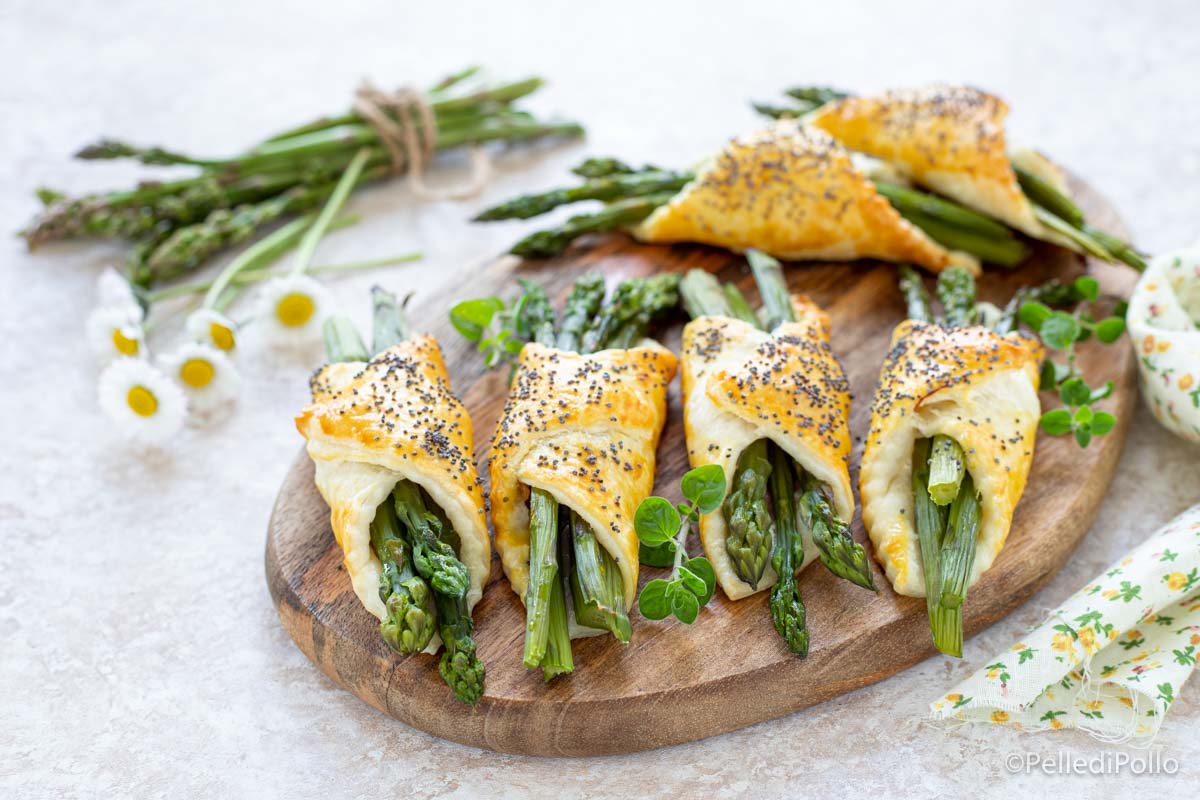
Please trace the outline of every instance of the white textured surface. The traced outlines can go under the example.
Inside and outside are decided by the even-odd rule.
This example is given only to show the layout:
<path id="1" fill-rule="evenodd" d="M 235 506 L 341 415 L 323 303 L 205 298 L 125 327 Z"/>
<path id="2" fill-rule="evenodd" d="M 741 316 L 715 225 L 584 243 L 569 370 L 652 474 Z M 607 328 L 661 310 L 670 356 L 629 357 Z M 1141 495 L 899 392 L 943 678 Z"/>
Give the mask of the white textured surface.
<path id="1" fill-rule="evenodd" d="M 305 395 L 306 364 L 269 362 L 248 348 L 241 410 L 222 426 L 186 432 L 172 453 L 139 460 L 111 435 L 94 402 L 95 371 L 85 356 L 80 321 L 91 305 L 94 276 L 118 251 L 100 245 L 55 246 L 32 258 L 7 235 L 0 244 L 0 386 L 0 775 L 0 796 L 304 797 L 420 795 L 773 796 L 815 793 L 887 798 L 1007 790 L 1114 796 L 1194 787 L 1200 758 L 1200 687 L 1189 684 L 1168 717 L 1158 744 L 1190 773 L 1173 779 L 1007 776 L 1002 756 L 1011 752 L 1094 754 L 1106 748 L 1079 734 L 1025 735 L 998 728 L 936 729 L 923 721 L 928 699 L 952 685 L 1135 542 L 1200 497 L 1199 453 L 1173 440 L 1139 410 L 1121 468 L 1096 527 L 1061 574 L 1015 615 L 967 643 L 965 660 L 932 659 L 892 679 L 794 716 L 708 741 L 629 757 L 558 761 L 495 755 L 434 740 L 387 718 L 332 685 L 298 652 L 278 624 L 263 582 L 262 545 L 273 494 L 299 443 L 289 417 Z M 863 89 L 941 79 L 975 82 L 1009 98 L 1015 137 L 1041 145 L 1111 196 L 1145 246 L 1155 250 L 1191 241 L 1200 231 L 1200 100 L 1195 3 L 955 3 L 749 3 L 544 3 L 262 3 L 44 2 L 5 0 L 0 15 L 0 225 L 11 231 L 36 209 L 30 191 L 40 183 L 79 191 L 124 181 L 132 172 L 122 165 L 78 165 L 66 160 L 73 148 L 104 133 L 211 153 L 232 149 L 256 135 L 342 106 L 358 79 L 425 81 L 464 64 L 482 61 L 500 76 L 539 72 L 554 81 L 536 105 L 578 116 L 590 126 L 591 143 L 535 157 L 509 156 L 482 203 L 557 180 L 586 151 L 680 164 L 754 122 L 744 99 L 770 96 L 785 83 L 825 83 Z M 466 226 L 470 208 L 447 203 L 413 207 L 403 186 L 393 185 L 354 200 L 366 219 L 356 230 L 329 239 L 322 261 L 425 249 L 425 264 L 389 275 L 391 285 L 427 289 L 460 279 L 512 241 L 520 226 Z M 369 276 L 339 282 L 337 294 L 362 318 Z"/>

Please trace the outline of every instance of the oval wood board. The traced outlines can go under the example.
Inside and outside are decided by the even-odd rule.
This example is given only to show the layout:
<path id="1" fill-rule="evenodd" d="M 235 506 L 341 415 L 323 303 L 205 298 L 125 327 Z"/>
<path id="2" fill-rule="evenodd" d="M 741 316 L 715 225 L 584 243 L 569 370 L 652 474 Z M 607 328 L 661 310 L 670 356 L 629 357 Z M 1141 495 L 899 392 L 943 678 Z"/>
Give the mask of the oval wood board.
<path id="1" fill-rule="evenodd" d="M 281 487 L 270 522 L 266 552 L 267 580 L 282 623 L 304 653 L 332 679 L 381 711 L 436 736 L 498 751 L 542 755 L 609 755 L 696 740 L 774 718 L 889 677 L 933 653 L 923 600 L 898 596 L 875 564 L 876 595 L 835 578 L 818 563 L 803 571 L 799 583 L 807 609 L 812 650 L 805 660 L 790 656 L 770 623 L 766 591 L 733 604 L 719 591 L 692 627 L 670 621 L 648 622 L 633 610 L 634 638 L 626 647 L 607 636 L 574 642 L 575 672 L 546 686 L 539 670 L 527 670 L 521 662 L 525 612 L 495 558 L 483 598 L 475 610 L 476 642 L 487 669 L 486 694 L 474 710 L 456 701 L 439 677 L 435 656 L 395 656 L 380 639 L 377 622 L 353 595 L 329 526 L 329 511 L 314 487 L 312 463 L 301 451 Z M 995 622 L 1025 601 L 1061 567 L 1091 525 L 1119 459 L 1136 395 L 1132 348 L 1084 343 L 1080 361 L 1089 378 L 1114 380 L 1116 390 L 1105 406 L 1119 417 L 1116 428 L 1081 451 L 1071 439 L 1038 436 L 1033 470 L 1005 549 L 969 595 L 963 620 L 967 636 Z M 417 297 L 414 322 L 438 335 L 456 388 L 472 415 L 481 472 L 507 389 L 506 369 L 484 374 L 479 354 L 449 327 L 445 312 L 456 299 L 489 295 L 515 296 L 515 276 L 535 279 L 560 301 L 574 277 L 598 269 L 611 280 L 663 270 L 708 269 L 740 284 L 754 303 L 758 299 L 743 258 L 701 246 L 643 246 L 619 234 L 582 241 L 557 260 L 522 263 L 508 256 L 441 297 Z M 892 266 L 871 262 L 796 265 L 787 270 L 790 285 L 828 309 L 833 322 L 833 347 L 848 372 L 853 392 L 851 477 L 855 485 L 871 398 L 892 329 L 905 315 Z M 980 297 L 1003 304 L 1015 288 L 1056 276 L 1067 280 L 1083 272 L 1084 259 L 1053 247 L 1040 245 L 1031 259 L 1015 271 L 991 269 L 980 282 Z M 687 465 L 677 380 L 670 393 L 670 415 L 658 452 L 657 493 L 679 501 L 678 482 Z M 1115 212 L 1096 193 L 1077 181 L 1074 187 L 1093 222 L 1123 233 Z M 1135 276 L 1127 267 L 1091 263 L 1106 292 L 1127 295 Z M 680 320 L 659 337 L 678 353 Z M 642 584 L 666 571 L 642 567 Z M 856 512 L 853 535 L 868 541 Z M 702 552 L 693 534 L 688 551 Z"/>

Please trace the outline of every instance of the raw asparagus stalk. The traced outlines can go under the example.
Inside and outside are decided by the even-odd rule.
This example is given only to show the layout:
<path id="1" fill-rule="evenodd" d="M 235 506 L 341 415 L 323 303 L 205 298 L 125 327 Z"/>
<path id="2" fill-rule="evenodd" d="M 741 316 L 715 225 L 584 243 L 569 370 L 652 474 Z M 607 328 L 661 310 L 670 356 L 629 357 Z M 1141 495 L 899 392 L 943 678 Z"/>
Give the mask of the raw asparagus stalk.
<path id="1" fill-rule="evenodd" d="M 774 510 L 774 543 L 772 551 L 772 565 L 778 576 L 778 581 L 772 589 L 769 604 L 775 629 L 784 640 L 792 653 L 802 657 L 807 655 L 809 644 L 805 608 L 797 585 L 794 555 L 800 535 L 796 525 L 794 509 L 794 490 L 790 458 L 778 446 L 770 445 L 771 462 L 770 479 Z"/>
<path id="2" fill-rule="evenodd" d="M 941 591 L 940 552 L 945 522 L 944 509 L 933 502 L 929 492 L 929 471 L 930 439 L 922 438 L 914 443 L 912 458 L 912 474 L 911 485 L 914 503 L 914 522 L 917 534 L 923 572 L 927 612 L 932 627 L 934 620 L 935 610 L 940 601 Z"/>
<path id="3" fill-rule="evenodd" d="M 653 276 L 622 281 L 596 314 L 582 337 L 581 352 L 588 353 L 609 348 L 631 346 L 642 337 L 651 323 L 676 307 L 679 302 L 679 275 L 675 273 L 662 273 Z"/>
<path id="4" fill-rule="evenodd" d="M 463 597 L 469 587 L 470 577 L 465 565 L 460 561 L 449 543 L 442 541 L 442 523 L 438 516 L 428 510 L 420 489 L 412 482 L 405 480 L 398 483 L 393 492 L 393 499 L 397 516 L 409 531 L 414 565 L 417 572 L 431 584 L 436 592 L 454 598 Z"/>
<path id="5" fill-rule="evenodd" d="M 760 328 L 761 322 L 745 296 L 735 284 L 727 283 L 722 286 L 728 308 L 729 315 Z"/>
<path id="6" fill-rule="evenodd" d="M 464 597 L 449 597 L 435 592 L 439 627 L 444 649 L 439 662 L 439 673 L 459 700 L 472 706 L 476 705 L 483 694 L 485 678 L 485 666 L 478 657 L 473 639 L 473 623 Z"/>
<path id="7" fill-rule="evenodd" d="M 572 173 L 588 179 L 633 173 L 639 171 L 620 160 L 610 157 L 588 158 L 571 169 Z"/>
<path id="8" fill-rule="evenodd" d="M 1005 225 L 993 219 L 951 201 L 946 200 L 936 195 L 889 183 L 876 181 L 875 188 L 882 195 L 901 213 L 914 212 L 928 216 L 962 231 L 972 233 L 984 237 L 1005 240 L 1012 238 L 1012 233 Z"/>
<path id="9" fill-rule="evenodd" d="M 335 315 L 328 318 L 325 322 L 322 329 L 323 337 L 329 363 L 356 361 L 368 361 L 370 357 L 364 344 L 357 330 L 347 317 L 340 315 Z"/>
<path id="10" fill-rule="evenodd" d="M 617 200 L 596 213 L 572 217 L 559 227 L 537 232 L 526 237 L 515 244 L 509 252 L 527 258 L 550 257 L 559 254 L 575 239 L 587 233 L 613 231 L 642 221 L 657 208 L 670 200 L 675 192 L 665 192 L 646 196 Z"/>
<path id="11" fill-rule="evenodd" d="M 542 664 L 547 655 L 547 643 L 552 630 L 559 634 L 558 616 L 551 614 L 551 597 L 557 584 L 558 566 L 555 549 L 558 532 L 558 503 L 548 492 L 534 488 L 530 494 L 529 552 L 530 556 L 529 572 L 525 597 L 526 623 L 523 661 L 528 668 L 535 668 Z M 567 622 L 563 616 L 561 628 L 565 630 Z"/>
<path id="12" fill-rule="evenodd" d="M 1085 224 L 1084 214 L 1071 198 L 1062 193 L 1051 184 L 1040 177 L 1017 166 L 1012 165 L 1021 189 L 1031 202 L 1044 208 L 1074 227 L 1079 228 Z"/>
<path id="13" fill-rule="evenodd" d="M 572 533 L 572 557 L 571 585 L 576 619 L 581 625 L 608 630 L 622 643 L 628 643 L 632 634 L 620 571 L 610 555 L 600 546 L 593 532 L 573 510 L 570 514 L 569 529 Z"/>
<path id="14" fill-rule="evenodd" d="M 769 559 L 775 534 L 774 527 L 767 505 L 767 487 L 772 470 L 767 440 L 763 439 L 755 442 L 745 449 L 739 458 L 729 492 L 724 501 L 723 510 L 727 525 L 725 546 L 736 575 L 756 589 Z"/>
<path id="15" fill-rule="evenodd" d="M 414 573 L 407 544 L 391 502 L 385 501 L 378 507 L 370 528 L 372 546 L 382 565 L 379 593 L 387 612 L 387 617 L 380 625 L 381 637 L 397 653 L 416 653 L 425 649 L 432 638 L 437 617 L 433 592 L 426 581 Z"/>
<path id="16" fill-rule="evenodd" d="M 781 262 L 760 251 L 751 248 L 746 255 L 759 289 L 763 306 L 764 328 L 769 331 L 786 321 L 794 321 L 794 311 L 790 295 L 782 271 Z"/>
<path id="17" fill-rule="evenodd" d="M 590 179 L 578 186 L 557 189 L 542 193 L 522 196 L 485 210 L 475 217 L 474 221 L 492 221 L 512 219 L 526 219 L 546 213 L 560 206 L 588 200 L 610 201 L 678 191 L 694 177 L 689 173 L 650 171 L 614 175 Z"/>
<path id="18" fill-rule="evenodd" d="M 535 341 L 552 347 L 555 342 L 555 312 L 544 290 L 538 285 L 526 279 L 519 279 L 523 292 L 516 313 L 515 323 L 518 337 L 525 341 Z"/>
<path id="19" fill-rule="evenodd" d="M 1085 253 L 1109 261 L 1117 260 L 1116 256 L 1110 252 L 1094 238 L 1074 227 L 1051 212 L 1039 206 L 1035 205 L 1033 209 L 1035 217 L 1047 228 L 1065 237 L 1077 245 Z"/>
<path id="20" fill-rule="evenodd" d="M 960 445 L 953 438 L 938 433 L 932 440 L 929 464 L 929 493 L 932 500 L 940 506 L 949 506 L 958 495 L 965 475 L 965 455 Z"/>
<path id="21" fill-rule="evenodd" d="M 946 531 L 939 558 L 940 586 L 938 601 L 931 614 L 931 626 L 934 644 L 941 652 L 961 658 L 963 638 L 962 608 L 975 555 L 980 518 L 980 501 L 971 478 L 968 473 L 963 479 L 961 488 L 950 507 Z"/>
<path id="22" fill-rule="evenodd" d="M 900 277 L 899 286 L 906 300 L 907 318 L 915 320 L 930 323 L 935 321 L 930 298 L 928 293 L 919 274 L 911 267 L 902 263 L 898 268 Z"/>
<path id="23" fill-rule="evenodd" d="M 691 269 L 680 282 L 679 292 L 682 303 L 689 316 L 694 319 L 703 316 L 732 316 L 733 312 L 727 295 L 724 291 L 719 280 L 709 272 L 699 269 Z"/>
<path id="24" fill-rule="evenodd" d="M 396 296 L 380 287 L 376 286 L 371 289 L 373 308 L 373 352 L 377 354 L 411 337 L 411 328 L 402 304 L 398 302 Z"/>
<path id="25" fill-rule="evenodd" d="M 583 335 L 591 321 L 602 305 L 606 290 L 603 276 L 598 273 L 590 273 L 576 280 L 563 308 L 556 343 L 558 349 L 572 351 L 578 350 L 581 346 Z"/>
<path id="26" fill-rule="evenodd" d="M 958 267 L 951 267 L 939 273 L 936 288 L 938 298 L 943 307 L 944 324 L 952 326 L 969 326 L 976 322 L 978 315 L 976 307 L 976 287 L 974 277 L 965 269 Z"/>
<path id="27" fill-rule="evenodd" d="M 803 525 L 810 531 L 822 562 L 834 575 L 867 589 L 876 590 L 868 557 L 862 545 L 853 539 L 849 525 L 838 516 L 827 498 L 824 486 L 811 474 L 804 473 L 803 493 L 799 498 L 797 515 Z"/>

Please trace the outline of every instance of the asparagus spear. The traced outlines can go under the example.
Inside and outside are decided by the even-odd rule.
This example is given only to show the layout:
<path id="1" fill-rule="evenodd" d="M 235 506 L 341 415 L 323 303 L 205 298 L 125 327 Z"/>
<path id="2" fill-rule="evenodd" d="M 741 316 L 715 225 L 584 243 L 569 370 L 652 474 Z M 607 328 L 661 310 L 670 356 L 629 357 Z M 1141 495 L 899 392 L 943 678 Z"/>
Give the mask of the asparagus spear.
<path id="1" fill-rule="evenodd" d="M 778 446 L 770 445 L 770 479 L 774 510 L 774 545 L 772 551 L 772 565 L 778 575 L 778 581 L 772 589 L 769 605 L 775 629 L 785 641 L 791 652 L 802 657 L 807 655 L 809 644 L 805 609 L 796 581 L 796 565 L 794 555 L 800 535 L 796 526 L 791 463 L 789 457 Z"/>
<path id="2" fill-rule="evenodd" d="M 561 317 L 556 343 L 558 349 L 571 351 L 580 349 L 583 335 L 591 321 L 602 305 L 606 290 L 603 276 L 598 273 L 590 273 L 576 280 L 565 303 Z"/>
<path id="3" fill-rule="evenodd" d="M 617 565 L 599 544 L 594 533 L 576 512 L 571 511 L 568 529 L 571 533 L 571 566 L 568 567 L 576 620 L 581 625 L 608 630 L 622 643 L 628 643 L 632 633 L 625 600 L 623 582 Z"/>
<path id="4" fill-rule="evenodd" d="M 621 160 L 611 157 L 588 158 L 571 169 L 572 173 L 588 179 L 633 173 L 638 171 Z"/>
<path id="5" fill-rule="evenodd" d="M 1013 238 L 1010 230 L 1003 224 L 993 219 L 953 202 L 932 194 L 893 184 L 875 181 L 875 188 L 882 195 L 901 213 L 914 212 L 925 215 L 965 232 L 969 232 L 984 237 L 1004 240 Z"/>
<path id="6" fill-rule="evenodd" d="M 975 555 L 980 518 L 980 500 L 971 477 L 968 473 L 963 479 L 961 488 L 951 505 L 944 538 L 939 556 L 940 584 L 938 600 L 930 616 L 934 644 L 943 652 L 961 658 L 963 641 L 962 618 L 962 607 L 967 591 L 967 584 L 972 568 Z"/>
<path id="7" fill-rule="evenodd" d="M 979 316 L 976 307 L 976 289 L 974 277 L 963 268 L 951 267 L 939 273 L 936 288 L 938 299 L 942 304 L 945 324 L 951 326 L 968 326 L 974 324 Z"/>
<path id="8" fill-rule="evenodd" d="M 612 296 L 597 312 L 582 337 L 581 352 L 588 353 L 608 348 L 633 346 L 653 321 L 676 307 L 679 302 L 679 275 L 674 273 L 661 273 L 653 276 L 622 281 L 613 292 Z"/>
<path id="9" fill-rule="evenodd" d="M 785 89 L 784 93 L 790 97 L 803 102 L 811 103 L 818 106 L 851 96 L 847 93 L 830 87 L 812 86 L 797 86 Z"/>
<path id="10" fill-rule="evenodd" d="M 775 534 L 774 525 L 767 507 L 767 488 L 772 469 L 767 440 L 761 439 L 748 446 L 740 455 L 729 492 L 724 501 L 723 510 L 727 525 L 725 546 L 736 574 L 756 589 L 767 564 Z"/>
<path id="11" fill-rule="evenodd" d="M 901 264 L 898 268 L 900 277 L 899 286 L 906 300 L 907 316 L 910 319 L 931 323 L 935 321 L 931 305 L 931 301 L 920 276 L 913 268 L 905 264 Z"/>
<path id="12" fill-rule="evenodd" d="M 331 363 L 355 361 L 368 361 L 370 357 L 358 332 L 351 321 L 343 315 L 335 315 L 330 317 L 324 322 L 322 331 L 328 359 Z"/>
<path id="13" fill-rule="evenodd" d="M 451 545 L 441 540 L 442 524 L 438 516 L 428 510 L 420 489 L 412 481 L 401 480 L 392 492 L 397 516 L 408 529 L 411 541 L 413 561 L 416 571 L 431 584 L 436 592 L 454 598 L 463 597 L 469 587 L 470 579 L 467 569 L 458 558 Z"/>
<path id="14" fill-rule="evenodd" d="M 547 491 L 533 488 L 530 494 L 529 552 L 530 556 L 529 571 L 525 596 L 526 622 L 523 660 L 527 667 L 534 668 L 542 664 L 547 654 L 547 642 L 553 629 L 557 634 L 559 627 L 557 615 L 551 615 L 551 597 L 557 581 L 558 567 L 555 549 L 558 532 L 558 503 Z M 564 616 L 561 627 L 565 630 L 566 622 Z"/>
<path id="15" fill-rule="evenodd" d="M 434 602 L 434 593 L 424 579 L 414 573 L 408 546 L 391 503 L 386 501 L 378 507 L 370 528 L 372 546 L 382 565 L 379 593 L 387 611 L 387 618 L 380 625 L 381 637 L 397 653 L 415 653 L 424 650 L 433 636 L 437 617 Z"/>
<path id="16" fill-rule="evenodd" d="M 548 635 L 545 654 L 541 662 L 544 680 L 548 682 L 559 675 L 573 671 L 573 661 L 564 590 L 561 580 L 552 580 L 548 602 L 549 622 L 547 626 Z"/>
<path id="17" fill-rule="evenodd" d="M 984 261 L 1008 267 L 1016 266 L 1028 256 L 1029 250 L 1028 246 L 1014 237 L 1001 238 L 981 235 L 955 226 L 922 212 L 914 210 L 896 209 L 910 222 L 920 228 L 931 238 L 948 249 L 961 251 L 975 256 Z"/>
<path id="18" fill-rule="evenodd" d="M 1062 193 L 1051 184 L 1040 177 L 1013 164 L 1013 169 L 1023 192 L 1031 202 L 1042 207 L 1059 217 L 1072 226 L 1078 228 L 1084 225 L 1084 214 L 1071 198 Z"/>
<path id="19" fill-rule="evenodd" d="M 444 650 L 439 662 L 439 673 L 458 699 L 472 706 L 476 705 L 483 694 L 486 668 L 477 655 L 473 637 L 473 623 L 464 597 L 450 597 L 434 592 L 440 631 L 443 642 Z"/>
<path id="20" fill-rule="evenodd" d="M 797 516 L 810 532 L 824 566 L 837 576 L 872 591 L 876 590 L 868 558 L 863 547 L 851 537 L 849 525 L 838 517 L 827 498 L 822 484 L 811 474 L 803 473 L 803 493 L 799 499 Z M 801 549 L 796 557 L 803 558 Z"/>
<path id="21" fill-rule="evenodd" d="M 679 285 L 679 292 L 684 308 L 693 319 L 703 316 L 732 316 L 733 312 L 728 295 L 724 292 L 720 281 L 709 272 L 699 269 L 690 269 Z"/>
<path id="22" fill-rule="evenodd" d="M 373 351 L 377 354 L 411 337 L 411 328 L 402 304 L 398 303 L 395 295 L 375 285 L 371 290 L 373 306 Z"/>
<path id="23" fill-rule="evenodd" d="M 638 223 L 647 217 L 657 208 L 670 200 L 674 191 L 618 200 L 596 213 L 571 217 L 561 226 L 532 234 L 517 242 L 511 249 L 511 253 L 528 258 L 550 257 L 559 254 L 575 239 L 587 233 L 610 231 Z"/>
<path id="24" fill-rule="evenodd" d="M 965 455 L 960 445 L 952 438 L 942 434 L 933 436 L 929 461 L 929 476 L 928 483 L 930 498 L 939 506 L 949 506 L 958 495 L 965 475 Z"/>
<path id="25" fill-rule="evenodd" d="M 692 174 L 662 171 L 647 171 L 593 178 L 578 186 L 557 189 L 538 194 L 525 195 L 485 210 L 475 217 L 473 221 L 492 221 L 512 219 L 526 219 L 546 213 L 560 206 L 588 200 L 610 201 L 678 191 L 692 179 Z"/>
<path id="26" fill-rule="evenodd" d="M 745 296 L 735 284 L 727 283 L 722 286 L 728 309 L 728 315 L 741 320 L 757 327 L 761 327 L 761 322 Z"/>
<path id="27" fill-rule="evenodd" d="M 555 312 L 544 290 L 536 284 L 526 279 L 519 279 L 523 292 L 516 314 L 516 326 L 518 337 L 526 341 L 535 341 L 550 346 L 554 345 Z"/>
<path id="28" fill-rule="evenodd" d="M 786 321 L 794 321 L 795 316 L 790 293 L 787 288 L 780 262 L 766 254 L 751 248 L 746 254 L 761 296 L 765 321 L 764 328 L 769 331 Z"/>
<path id="29" fill-rule="evenodd" d="M 924 580 L 927 611 L 932 627 L 936 608 L 940 601 L 942 587 L 939 555 L 945 522 L 943 508 L 934 503 L 929 492 L 929 471 L 930 439 L 922 438 L 914 443 L 912 458 L 912 476 L 911 483 L 914 502 L 914 523 L 917 533 Z"/>

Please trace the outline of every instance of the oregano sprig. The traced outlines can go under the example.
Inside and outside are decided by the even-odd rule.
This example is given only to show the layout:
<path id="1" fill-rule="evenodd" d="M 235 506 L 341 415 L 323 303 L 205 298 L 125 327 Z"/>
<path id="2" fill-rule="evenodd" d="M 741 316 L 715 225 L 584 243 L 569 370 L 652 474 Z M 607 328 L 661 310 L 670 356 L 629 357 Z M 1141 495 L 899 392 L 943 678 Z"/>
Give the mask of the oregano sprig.
<path id="1" fill-rule="evenodd" d="M 1088 384 L 1078 367 L 1075 345 L 1094 336 L 1102 343 L 1110 344 L 1120 339 L 1125 330 L 1125 319 L 1116 315 L 1096 319 L 1089 309 L 1099 298 L 1099 282 L 1091 276 L 1080 276 L 1071 285 L 1068 301 L 1077 304 L 1073 311 L 1054 310 L 1044 303 L 1036 301 L 1022 303 L 1019 313 L 1021 320 L 1036 332 L 1047 347 L 1064 355 L 1062 360 L 1047 358 L 1041 371 L 1040 390 L 1057 392 L 1063 406 L 1044 412 L 1040 419 L 1040 427 L 1049 435 L 1058 436 L 1072 434 L 1079 446 L 1087 448 L 1093 437 L 1108 433 L 1115 425 L 1115 417 L 1110 413 L 1093 409 L 1093 405 L 1111 395 L 1114 387 L 1111 380 L 1096 389 Z"/>
<path id="2" fill-rule="evenodd" d="M 725 494 L 726 481 L 723 469 L 713 463 L 686 472 L 681 481 L 681 490 L 688 503 L 674 504 L 662 497 L 652 496 L 643 501 L 635 512 L 635 528 L 639 541 L 639 557 L 642 563 L 652 566 L 672 566 L 671 578 L 651 580 L 643 589 L 639 598 L 639 608 L 643 616 L 652 620 L 662 619 L 672 614 L 683 623 L 691 625 L 714 594 L 716 583 L 715 572 L 707 557 L 688 557 L 685 543 L 694 523 L 698 523 L 700 515 L 718 511 Z"/>

